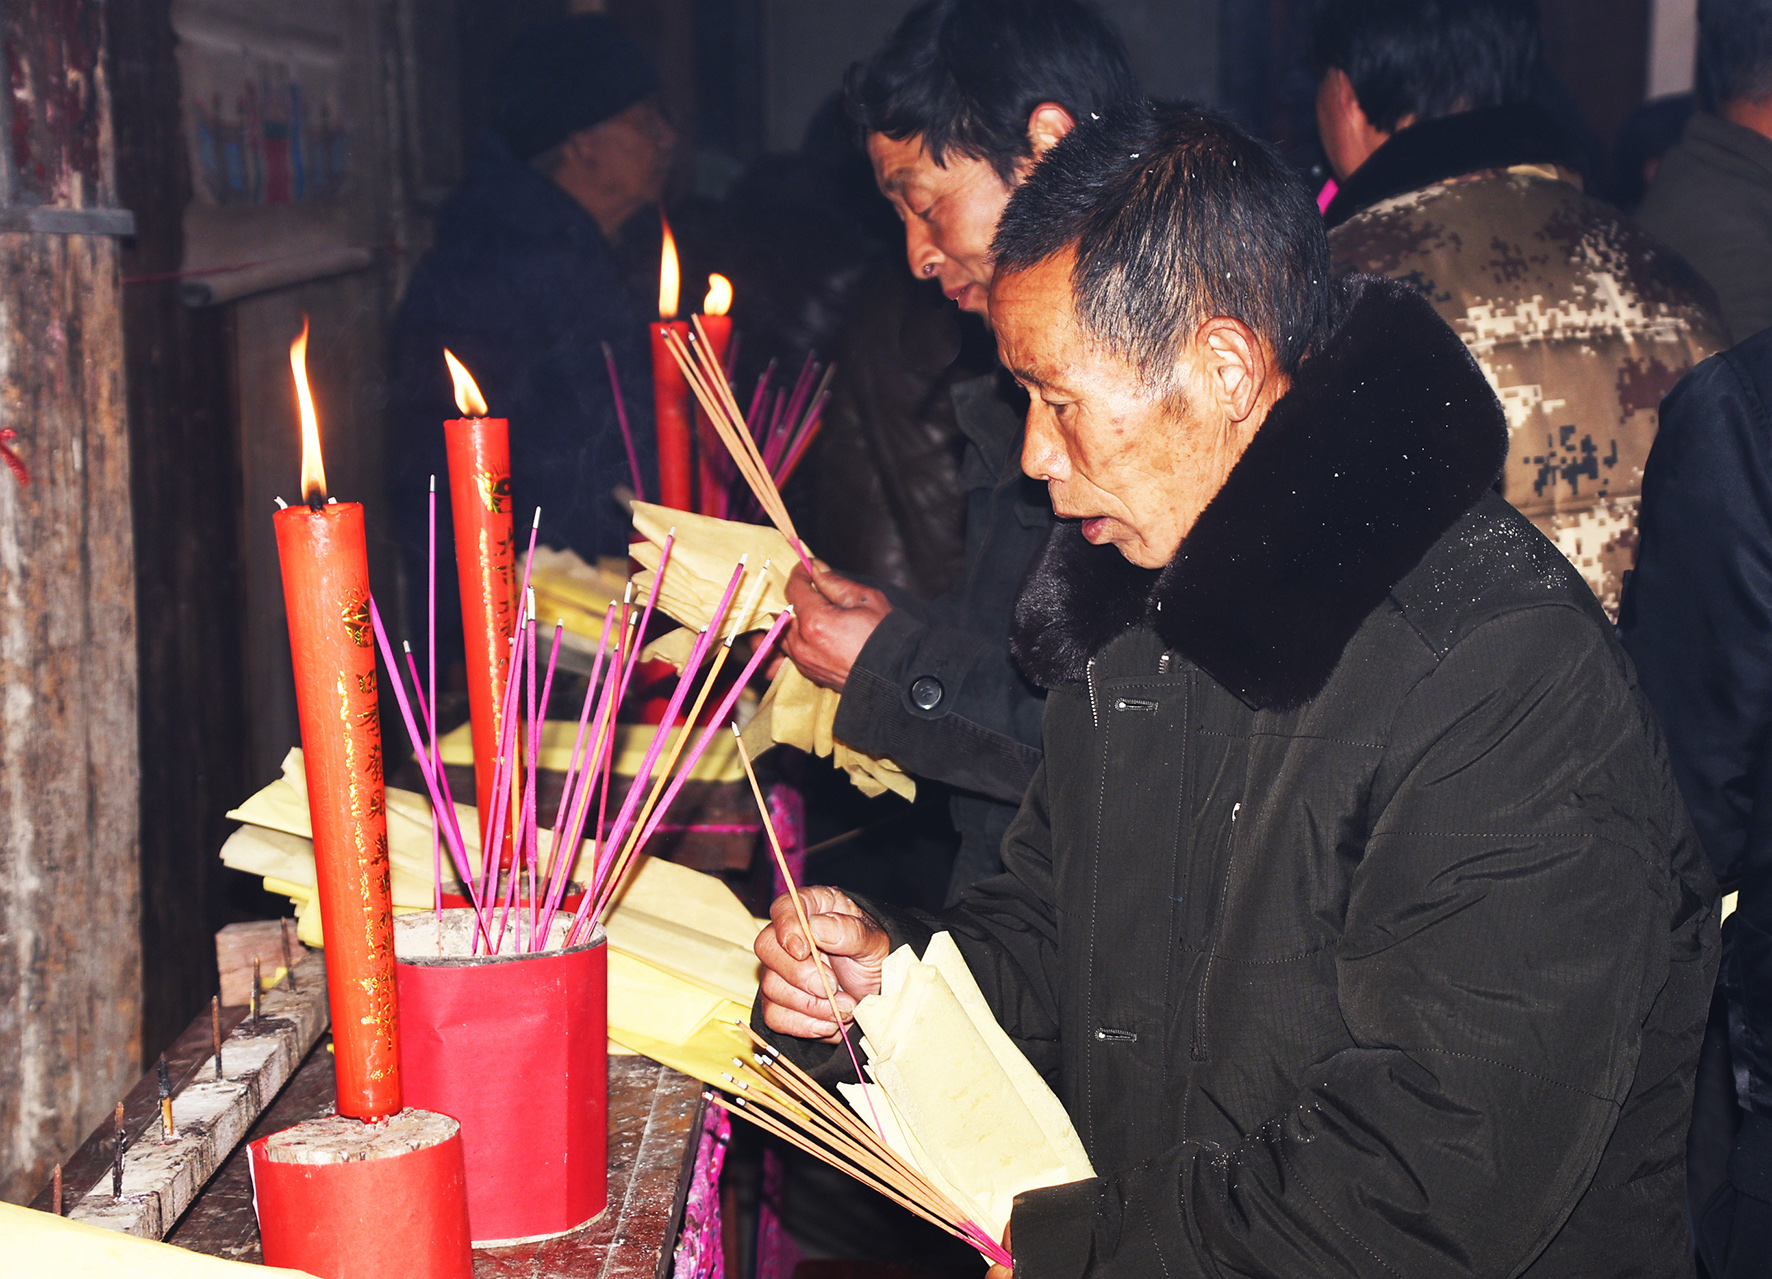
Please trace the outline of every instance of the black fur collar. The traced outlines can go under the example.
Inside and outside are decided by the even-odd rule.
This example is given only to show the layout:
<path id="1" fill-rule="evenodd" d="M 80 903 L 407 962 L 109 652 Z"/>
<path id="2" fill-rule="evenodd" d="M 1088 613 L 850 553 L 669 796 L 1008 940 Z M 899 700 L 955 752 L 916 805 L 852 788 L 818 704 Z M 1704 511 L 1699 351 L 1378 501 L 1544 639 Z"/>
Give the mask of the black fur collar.
<path id="1" fill-rule="evenodd" d="M 1553 117 L 1537 104 L 1520 104 L 1476 110 L 1426 121 L 1395 133 L 1343 182 L 1324 214 L 1330 229 L 1375 203 L 1462 175 L 1523 164 L 1571 164 L 1568 148 Z"/>
<path id="2" fill-rule="evenodd" d="M 1074 522 L 1060 522 L 1035 562 L 1016 606 L 1013 648 L 1026 675 L 1047 688 L 1082 680 L 1088 660 L 1126 629 L 1142 623 L 1251 705 L 1278 708 L 1299 705 L 1320 690 L 1360 623 L 1496 478 L 1505 456 L 1506 430 L 1502 407 L 1459 338 L 1415 291 L 1387 279 L 1355 275 L 1338 284 L 1341 320 L 1318 354 L 1307 359 L 1171 562 L 1159 571 L 1132 567 L 1113 546 L 1090 546 Z"/>

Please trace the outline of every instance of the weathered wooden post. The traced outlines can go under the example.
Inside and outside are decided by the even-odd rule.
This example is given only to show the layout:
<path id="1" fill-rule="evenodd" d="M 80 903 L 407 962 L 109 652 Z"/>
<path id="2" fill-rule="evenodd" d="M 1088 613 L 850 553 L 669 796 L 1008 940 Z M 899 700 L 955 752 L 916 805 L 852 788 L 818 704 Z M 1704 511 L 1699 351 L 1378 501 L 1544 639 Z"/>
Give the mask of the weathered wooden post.
<path id="1" fill-rule="evenodd" d="M 122 1094 L 139 1069 L 140 967 L 135 597 L 117 238 L 131 221 L 115 204 L 102 0 L 49 0 L 0 8 L 5 127 L 0 146 L 0 427 L 17 433 L 9 446 L 30 472 L 29 485 L 0 465 L 0 1198 L 22 1202 Z"/>

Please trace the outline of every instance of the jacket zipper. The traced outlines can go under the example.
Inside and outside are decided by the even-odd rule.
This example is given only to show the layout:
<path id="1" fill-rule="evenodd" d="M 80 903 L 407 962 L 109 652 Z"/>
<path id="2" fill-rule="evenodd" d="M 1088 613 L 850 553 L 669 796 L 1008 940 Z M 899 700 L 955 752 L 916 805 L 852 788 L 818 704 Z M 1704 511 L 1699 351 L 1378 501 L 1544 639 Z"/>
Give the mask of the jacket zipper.
<path id="1" fill-rule="evenodd" d="M 1092 657 L 1086 664 L 1086 681 L 1091 709 L 1093 727 L 1099 732 L 1100 724 L 1096 692 L 1093 680 L 1096 659 Z"/>
<path id="2" fill-rule="evenodd" d="M 1230 833 L 1222 882 L 1219 887 L 1218 899 L 1213 908 L 1215 917 L 1211 923 L 1212 939 L 1202 967 L 1200 979 L 1193 993 L 1196 1002 L 1195 1041 L 1191 1055 L 1196 1060 L 1203 1060 L 1205 1056 L 1207 993 L 1218 950 L 1223 917 L 1237 846 L 1235 830 L 1241 807 L 1240 800 L 1234 802 L 1229 818 Z"/>

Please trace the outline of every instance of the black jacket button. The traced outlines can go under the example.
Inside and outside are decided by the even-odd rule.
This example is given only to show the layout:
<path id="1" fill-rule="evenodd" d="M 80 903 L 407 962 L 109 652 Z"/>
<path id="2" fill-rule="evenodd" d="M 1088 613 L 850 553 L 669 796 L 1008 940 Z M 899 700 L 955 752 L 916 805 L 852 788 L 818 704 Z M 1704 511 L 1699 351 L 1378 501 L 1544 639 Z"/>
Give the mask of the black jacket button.
<path id="1" fill-rule="evenodd" d="M 910 687 L 910 694 L 913 704 L 922 710 L 927 711 L 935 709 L 941 701 L 945 691 L 940 680 L 932 676 L 924 676 L 915 680 Z"/>

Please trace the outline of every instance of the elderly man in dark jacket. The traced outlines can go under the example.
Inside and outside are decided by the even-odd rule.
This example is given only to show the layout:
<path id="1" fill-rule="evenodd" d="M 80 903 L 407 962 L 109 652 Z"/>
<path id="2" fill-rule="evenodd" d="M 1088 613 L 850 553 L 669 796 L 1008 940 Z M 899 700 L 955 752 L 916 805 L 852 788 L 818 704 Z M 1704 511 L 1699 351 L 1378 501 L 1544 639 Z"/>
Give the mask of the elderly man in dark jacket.
<path id="1" fill-rule="evenodd" d="M 1101 1176 L 1019 1196 L 1009 1236 L 1020 1276 L 1689 1275 L 1682 1139 L 1716 951 L 1715 887 L 1680 802 L 1657 730 L 1604 615 L 1566 558 L 1490 489 L 1506 449 L 1503 411 L 1458 337 L 1407 287 L 1367 277 L 1330 289 L 1325 238 L 1307 197 L 1270 149 L 1210 114 L 1121 113 L 1073 132 L 1018 191 L 999 225 L 991 306 L 1006 362 L 1032 394 L 1023 469 L 1046 481 L 1061 519 L 1017 605 L 1016 650 L 1026 672 L 1048 687 L 1045 762 L 1004 845 L 1005 870 L 938 917 L 883 912 L 831 889 L 811 889 L 812 929 L 843 985 L 839 1009 L 871 992 L 888 948 L 951 930 L 1000 1022 L 1060 1094 Z M 838 1030 L 791 911 L 780 906 L 756 945 L 765 967 L 760 1014 L 778 1036 L 833 1037 Z M 830 1069 L 827 1045 L 792 1044 Z"/>
<path id="2" fill-rule="evenodd" d="M 492 124 L 459 187 L 439 212 L 436 243 L 417 267 L 394 320 L 390 341 L 389 502 L 405 565 L 416 634 L 423 634 L 428 476 L 448 492 L 442 422 L 458 415 L 442 350 L 449 347 L 475 377 L 494 415 L 510 418 L 515 527 L 526 530 L 539 505 L 542 544 L 573 549 L 586 559 L 626 554 L 630 519 L 612 491 L 633 481 L 604 352 L 611 351 L 634 427 L 644 486 L 655 492 L 644 324 L 650 315 L 632 297 L 613 244 L 623 224 L 661 196 L 676 139 L 653 100 L 658 81 L 643 54 L 603 15 L 577 14 L 531 27 L 493 64 Z M 460 645 L 454 556 L 438 557 L 437 603 L 445 657 Z M 452 546 L 450 502 L 438 503 L 438 546 Z"/>

